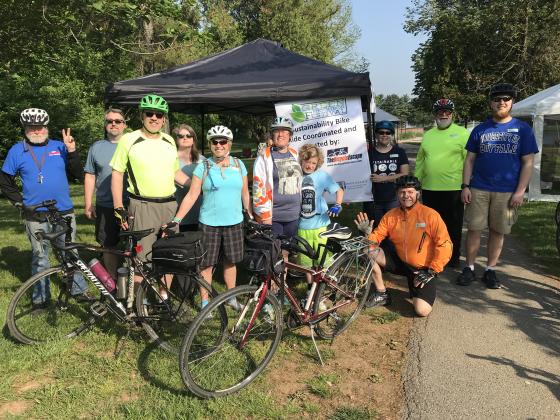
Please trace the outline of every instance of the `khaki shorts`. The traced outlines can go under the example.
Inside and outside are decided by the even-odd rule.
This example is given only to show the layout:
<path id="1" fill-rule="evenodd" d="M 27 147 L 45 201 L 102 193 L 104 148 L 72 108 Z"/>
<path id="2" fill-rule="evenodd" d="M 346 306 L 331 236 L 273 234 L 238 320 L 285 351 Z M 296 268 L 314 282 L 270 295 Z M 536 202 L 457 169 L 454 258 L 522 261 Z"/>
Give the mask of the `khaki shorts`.
<path id="1" fill-rule="evenodd" d="M 151 252 L 153 243 L 156 241 L 158 233 L 162 225 L 171 221 L 175 215 L 177 208 L 177 204 L 175 200 L 164 203 L 157 203 L 144 201 L 132 198 L 130 197 L 129 214 L 134 216 L 134 223 L 132 229 L 136 231 L 153 228 L 153 233 L 141 239 L 138 244 L 142 246 L 142 250 L 138 255 L 139 259 L 145 262 L 147 261 L 147 254 Z"/>
<path id="2" fill-rule="evenodd" d="M 489 228 L 494 231 L 503 234 L 509 234 L 513 225 L 517 220 L 517 209 L 510 208 L 509 203 L 512 193 L 510 192 L 490 192 L 471 188 L 471 203 L 466 205 L 465 214 L 465 219 L 468 230 L 479 231 Z"/>

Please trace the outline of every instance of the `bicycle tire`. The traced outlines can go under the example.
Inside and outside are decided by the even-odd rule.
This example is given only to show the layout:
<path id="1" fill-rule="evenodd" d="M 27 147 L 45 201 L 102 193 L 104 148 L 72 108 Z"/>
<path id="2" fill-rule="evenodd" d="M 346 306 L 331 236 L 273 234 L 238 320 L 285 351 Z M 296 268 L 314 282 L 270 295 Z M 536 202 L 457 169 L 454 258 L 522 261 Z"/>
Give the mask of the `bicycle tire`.
<path id="1" fill-rule="evenodd" d="M 140 319 L 143 328 L 152 341 L 156 343 L 167 352 L 178 354 L 183 337 L 188 327 L 195 319 L 201 309 L 200 288 L 204 288 L 208 293 L 210 297 L 215 297 L 218 293 L 198 274 L 175 274 L 170 288 L 166 290 L 169 300 L 163 304 L 152 286 L 160 283 L 151 278 L 150 282 L 144 280 L 139 286 L 136 293 L 136 304 L 137 314 Z"/>
<path id="2" fill-rule="evenodd" d="M 353 251 L 336 260 L 326 273 L 331 279 L 336 279 L 338 290 L 324 282 L 319 283 L 314 302 L 314 313 L 319 314 L 344 302 L 347 298 L 340 290 L 352 295 L 355 300 L 348 304 L 329 314 L 316 324 L 316 331 L 319 337 L 326 339 L 333 339 L 347 329 L 356 318 L 364 306 L 371 286 L 372 263 L 367 255 L 357 255 Z"/>
<path id="3" fill-rule="evenodd" d="M 95 323 L 95 318 L 90 310 L 92 303 L 100 300 L 100 292 L 91 285 L 88 292 L 97 299 L 86 302 L 80 302 L 68 292 L 67 279 L 61 266 L 56 266 L 36 274 L 23 283 L 13 296 L 9 304 L 7 314 L 7 324 L 12 337 L 23 344 L 37 344 L 74 337 Z M 34 286 L 46 278 L 50 279 L 50 290 L 51 298 L 42 308 L 34 309 L 32 303 L 32 293 Z"/>
<path id="4" fill-rule="evenodd" d="M 560 225 L 558 225 L 556 231 L 556 244 L 557 250 L 560 256 Z"/>
<path id="5" fill-rule="evenodd" d="M 555 220 L 557 227 L 560 227 L 560 201 L 559 201 L 556 207 L 555 216 Z"/>
<path id="6" fill-rule="evenodd" d="M 277 348 L 282 337 L 283 322 L 281 306 L 277 299 L 272 293 L 268 293 L 261 309 L 258 313 L 248 338 L 243 347 L 239 345 L 256 306 L 257 301 L 254 297 L 259 287 L 255 286 L 239 286 L 220 295 L 202 311 L 191 326 L 185 336 L 181 347 L 179 367 L 184 384 L 194 394 L 202 398 L 214 398 L 228 395 L 238 391 L 249 385 L 266 368 Z M 226 302 L 235 297 L 244 309 L 237 311 L 229 307 Z M 218 319 L 224 312 L 226 316 L 227 329 L 218 323 L 224 320 Z M 265 305 L 269 305 L 265 310 Z"/>

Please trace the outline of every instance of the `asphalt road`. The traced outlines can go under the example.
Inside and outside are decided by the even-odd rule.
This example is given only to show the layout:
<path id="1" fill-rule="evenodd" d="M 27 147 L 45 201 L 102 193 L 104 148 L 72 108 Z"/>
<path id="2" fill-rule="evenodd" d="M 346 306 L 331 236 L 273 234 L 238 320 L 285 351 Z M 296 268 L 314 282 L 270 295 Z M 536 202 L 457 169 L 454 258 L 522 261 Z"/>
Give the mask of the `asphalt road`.
<path id="1" fill-rule="evenodd" d="M 504 288 L 496 290 L 486 289 L 480 280 L 467 287 L 454 285 L 458 270 L 448 269 L 438 278 L 438 296 L 432 314 L 426 319 L 416 318 L 409 346 L 410 354 L 405 374 L 405 406 L 401 417 L 407 419 L 560 419 L 560 279 L 556 276 L 547 275 L 543 269 L 530 260 L 524 252 L 521 244 L 507 236 L 498 272 Z M 486 258 L 478 258 L 476 269 L 477 278 L 482 274 Z M 487 251 L 481 247 L 481 256 Z"/>

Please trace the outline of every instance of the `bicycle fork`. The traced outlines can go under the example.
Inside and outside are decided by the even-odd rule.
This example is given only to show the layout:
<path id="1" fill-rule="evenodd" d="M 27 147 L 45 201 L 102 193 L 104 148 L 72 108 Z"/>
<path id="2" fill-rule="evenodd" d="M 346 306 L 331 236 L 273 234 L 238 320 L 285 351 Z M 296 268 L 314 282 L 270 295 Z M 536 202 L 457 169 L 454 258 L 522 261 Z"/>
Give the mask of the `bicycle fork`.
<path id="1" fill-rule="evenodd" d="M 268 282 L 263 282 L 260 287 L 256 290 L 254 295 L 251 301 L 257 301 L 256 305 L 251 316 L 251 318 L 238 345 L 239 350 L 243 348 L 246 342 L 254 324 L 257 317 L 263 305 L 265 299 L 268 293 Z M 239 328 L 249 309 L 249 301 L 245 305 L 240 316 L 239 317 L 235 326 L 234 327 L 234 331 Z"/>

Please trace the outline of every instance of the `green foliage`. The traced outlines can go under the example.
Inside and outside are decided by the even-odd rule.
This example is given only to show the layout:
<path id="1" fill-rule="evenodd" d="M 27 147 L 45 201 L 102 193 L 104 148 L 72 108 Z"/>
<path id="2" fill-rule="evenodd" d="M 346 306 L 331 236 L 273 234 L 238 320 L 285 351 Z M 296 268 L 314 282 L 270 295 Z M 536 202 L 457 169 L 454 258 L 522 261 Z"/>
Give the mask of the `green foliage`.
<path id="1" fill-rule="evenodd" d="M 4 156 L 8 148 L 22 135 L 18 114 L 26 107 L 41 107 L 46 109 L 51 118 L 50 131 L 52 137 L 60 137 L 60 128 L 71 127 L 84 155 L 90 144 L 103 136 L 103 99 L 106 86 L 112 82 L 141 76 L 235 47 L 260 37 L 278 41 L 291 50 L 327 62 L 365 71 L 368 63 L 353 53 L 352 48 L 359 34 L 351 19 L 351 10 L 346 0 L 262 0 L 251 2 L 236 0 L 159 0 L 155 2 L 140 0 L 96 0 L 89 2 L 74 0 L 52 0 L 46 1 L 6 0 L 0 3 L 3 26 L 0 37 L 3 48 L 0 66 L 0 94 L 5 104 L 0 110 L 0 156 Z M 265 140 L 268 133 L 269 118 L 253 117 L 209 116 L 205 125 L 220 122 L 237 129 L 236 138 L 254 142 Z M 192 119 L 178 116 L 176 120 L 200 125 Z M 131 126 L 136 127 L 137 121 L 132 121 Z"/>
<path id="2" fill-rule="evenodd" d="M 443 96 L 452 98 L 456 102 L 458 115 L 463 118 L 483 119 L 488 113 L 486 98 L 491 85 L 503 81 L 515 84 L 519 90 L 521 99 L 560 81 L 560 50 L 555 46 L 560 35 L 560 0 L 504 0 L 484 1 L 458 0 L 415 0 L 412 6 L 408 8 L 405 30 L 413 34 L 425 34 L 428 38 L 413 54 L 413 67 L 416 79 L 414 94 L 418 96 L 418 103 L 427 111 L 436 98 Z"/>
<path id="3" fill-rule="evenodd" d="M 403 122 L 407 122 L 413 125 L 420 126 L 425 126 L 431 124 L 433 121 L 433 117 L 430 113 L 426 112 L 422 109 L 407 95 L 400 96 L 395 94 L 391 94 L 387 95 L 376 95 L 375 100 L 377 106 L 390 113 L 398 117 Z"/>

